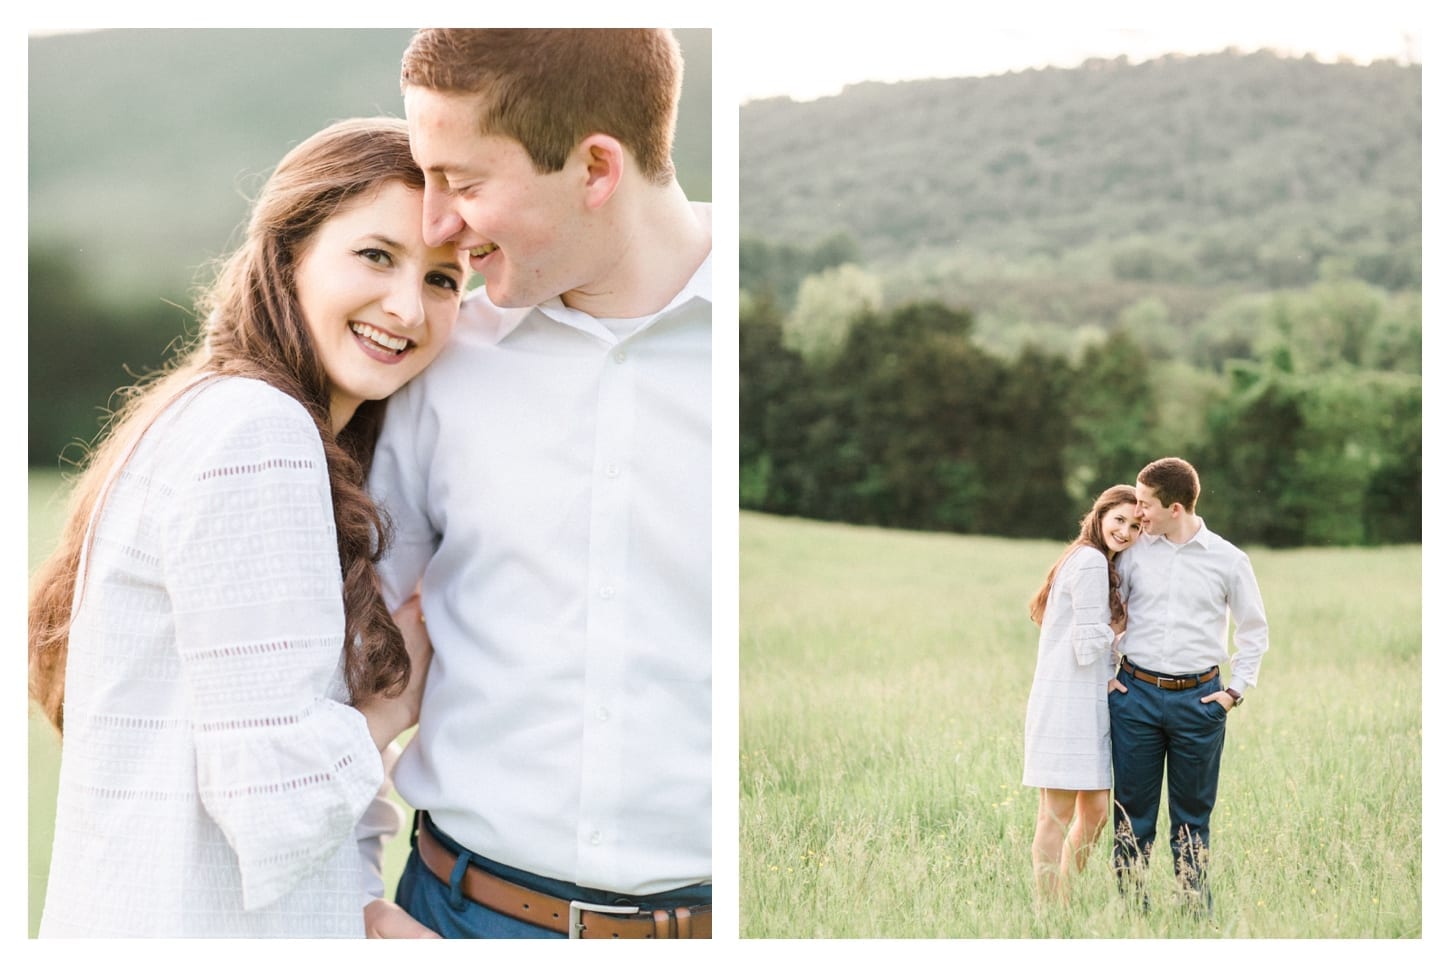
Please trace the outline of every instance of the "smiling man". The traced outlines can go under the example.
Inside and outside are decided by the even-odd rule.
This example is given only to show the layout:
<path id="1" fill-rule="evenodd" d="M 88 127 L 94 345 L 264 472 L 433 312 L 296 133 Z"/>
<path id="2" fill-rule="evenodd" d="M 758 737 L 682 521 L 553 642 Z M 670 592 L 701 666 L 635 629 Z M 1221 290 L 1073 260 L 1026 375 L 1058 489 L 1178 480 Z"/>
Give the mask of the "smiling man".
<path id="1" fill-rule="evenodd" d="M 401 909 L 444 937 L 700 937 L 711 935 L 710 207 L 685 198 L 670 158 L 683 65 L 676 39 L 666 30 L 424 30 L 416 34 L 403 60 L 403 92 L 414 156 L 425 173 L 424 238 L 463 250 L 485 286 L 464 302 L 454 341 L 409 394 L 392 399 L 369 484 L 396 528 L 392 552 L 381 568 L 389 601 L 402 601 L 419 582 L 434 654 L 418 731 L 395 768 L 396 788 L 418 811 L 413 850 L 397 891 Z M 382 936 L 415 929 L 397 907 L 381 899 L 368 908 L 370 931 Z"/>
<path id="2" fill-rule="evenodd" d="M 1114 860 L 1121 889 L 1141 888 L 1141 877 L 1153 850 L 1165 769 L 1167 773 L 1171 845 L 1178 880 L 1198 912 L 1211 913 L 1212 905 L 1206 874 L 1210 835 L 1210 816 L 1215 803 L 1227 716 L 1256 682 L 1261 659 L 1268 647 L 1268 626 L 1261 595 L 1247 554 L 1209 530 L 1196 511 L 1200 488 L 1197 471 L 1185 460 L 1170 456 L 1150 463 L 1139 473 L 1136 485 L 1143 537 L 1120 556 L 1118 567 L 1129 618 L 1118 646 L 1122 662 L 1109 696 L 1114 784 L 1115 837 Z M 1234 621 L 1236 650 L 1227 687 L 1229 617 Z"/>

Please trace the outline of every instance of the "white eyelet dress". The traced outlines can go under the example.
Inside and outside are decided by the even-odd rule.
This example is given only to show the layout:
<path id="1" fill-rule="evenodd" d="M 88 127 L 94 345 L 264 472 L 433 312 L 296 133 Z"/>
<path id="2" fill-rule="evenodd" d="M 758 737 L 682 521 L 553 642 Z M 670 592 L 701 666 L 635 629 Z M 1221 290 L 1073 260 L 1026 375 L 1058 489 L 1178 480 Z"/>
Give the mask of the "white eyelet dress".
<path id="1" fill-rule="evenodd" d="M 93 529 L 69 645 L 61 764 L 54 844 L 40 936 L 362 937 L 363 881 L 354 828 L 383 782 L 382 762 L 361 714 L 349 706 L 340 670 L 343 624 L 340 570 L 326 464 L 316 426 L 297 401 L 257 380 L 228 378 L 205 381 L 163 412 L 115 476 Z"/>
<path id="2" fill-rule="evenodd" d="M 1060 565 L 1048 597 L 1040 633 L 1038 658 L 1026 715 L 1023 785 L 1064 790 L 1097 790 L 1111 787 L 1111 760 L 1106 686 L 1112 674 L 1112 645 L 1115 636 L 1109 624 L 1108 561 L 1095 547 L 1079 546 Z"/>

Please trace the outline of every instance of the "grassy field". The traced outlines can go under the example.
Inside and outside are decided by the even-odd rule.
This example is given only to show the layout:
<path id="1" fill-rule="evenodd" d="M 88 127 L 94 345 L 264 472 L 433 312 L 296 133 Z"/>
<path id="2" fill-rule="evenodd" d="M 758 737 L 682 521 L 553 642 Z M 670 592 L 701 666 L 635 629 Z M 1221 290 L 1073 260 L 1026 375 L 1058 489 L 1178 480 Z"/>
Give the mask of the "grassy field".
<path id="1" fill-rule="evenodd" d="M 59 740 L 53 728 L 32 708 L 29 725 L 28 783 L 29 868 L 28 885 L 29 915 L 29 937 L 35 937 L 38 930 L 47 884 L 60 756 Z M 29 478 L 29 562 L 31 570 L 49 553 L 61 525 L 64 508 L 61 498 L 62 480 L 57 472 L 31 471 Z M 384 857 L 384 878 L 390 898 L 407 857 L 406 835 L 399 835 L 386 846 Z M 412 815 L 403 802 L 395 798 L 406 810 L 405 832 Z"/>
<path id="2" fill-rule="evenodd" d="M 1214 917 L 1197 921 L 1174 909 L 1166 850 L 1150 871 L 1155 910 L 1131 913 L 1116 894 L 1104 837 L 1067 908 L 1034 911 L 1028 856 L 1038 796 L 1021 784 L 1023 714 L 1036 658 L 1036 628 L 1026 618 L 1026 601 L 1061 547 L 1055 543 L 884 531 L 743 514 L 740 527 L 740 937 L 1405 938 L 1422 934 L 1421 548 L 1250 550 L 1268 610 L 1272 637 L 1257 689 L 1231 714 L 1213 830 Z"/>

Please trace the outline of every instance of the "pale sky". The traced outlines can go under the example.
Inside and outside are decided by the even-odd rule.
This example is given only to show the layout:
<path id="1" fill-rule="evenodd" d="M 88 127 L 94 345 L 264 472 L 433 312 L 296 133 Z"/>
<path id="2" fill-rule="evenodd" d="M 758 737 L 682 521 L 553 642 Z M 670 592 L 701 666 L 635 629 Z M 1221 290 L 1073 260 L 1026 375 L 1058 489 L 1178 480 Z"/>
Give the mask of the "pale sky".
<path id="1" fill-rule="evenodd" d="M 838 94 L 847 83 L 950 77 L 982 76 L 1035 67 L 1075 67 L 1090 57 L 1114 58 L 1125 54 L 1134 64 L 1173 51 L 1189 54 L 1215 52 L 1234 45 L 1247 52 L 1266 47 L 1295 56 L 1311 53 L 1323 62 L 1346 56 L 1364 64 L 1378 57 L 1420 60 L 1421 4 L 1412 2 L 1374 2 L 1354 4 L 1355 14 L 1335 14 L 1334 4 L 1318 4 L 1322 15 L 1302 17 L 1293 13 L 1297 4 L 1263 1 L 1256 11 L 1219 6 L 1202 8 L 1202 20 L 1193 23 L 1167 17 L 1116 18 L 1119 22 L 1158 23 L 1147 27 L 1084 26 L 1058 22 L 1046 12 L 1037 26 L 971 26 L 953 4 L 937 7 L 954 13 L 939 24 L 919 18 L 864 18 L 855 22 L 807 21 L 748 33 L 746 65 L 733 78 L 743 100 L 785 95 L 801 101 Z M 1028 3 L 1047 11 L 1055 5 Z"/>

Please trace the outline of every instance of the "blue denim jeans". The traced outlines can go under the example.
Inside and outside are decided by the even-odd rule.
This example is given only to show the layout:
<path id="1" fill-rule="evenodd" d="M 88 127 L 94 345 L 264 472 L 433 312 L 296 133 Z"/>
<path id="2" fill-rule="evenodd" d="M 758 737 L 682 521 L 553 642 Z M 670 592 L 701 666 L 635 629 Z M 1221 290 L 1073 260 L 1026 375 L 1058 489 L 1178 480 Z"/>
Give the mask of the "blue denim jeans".
<path id="1" fill-rule="evenodd" d="M 413 917 L 445 938 L 565 939 L 565 935 L 512 918 L 475 903 L 462 895 L 457 886 L 442 881 L 427 868 L 414 845 L 397 888 L 396 901 Z M 583 887 L 519 870 L 467 852 L 429 820 L 425 813 L 418 811 L 413 823 L 425 823 L 440 843 L 457 856 L 468 856 L 468 862 L 516 884 L 563 899 L 613 905 L 638 905 L 644 910 L 711 903 L 712 887 L 708 883 L 644 897 L 629 896 Z"/>
<path id="2" fill-rule="evenodd" d="M 1146 868 L 1155 840 L 1165 768 L 1167 776 L 1170 836 L 1176 874 L 1187 890 L 1198 894 L 1205 904 L 1212 906 L 1206 876 L 1211 813 L 1215 803 L 1227 712 L 1218 701 L 1203 703 L 1203 697 L 1223 689 L 1219 675 L 1196 687 L 1174 692 L 1137 679 L 1124 669 L 1116 676 L 1128 691 L 1109 693 L 1114 790 L 1114 865 L 1121 885 L 1139 862 Z"/>

